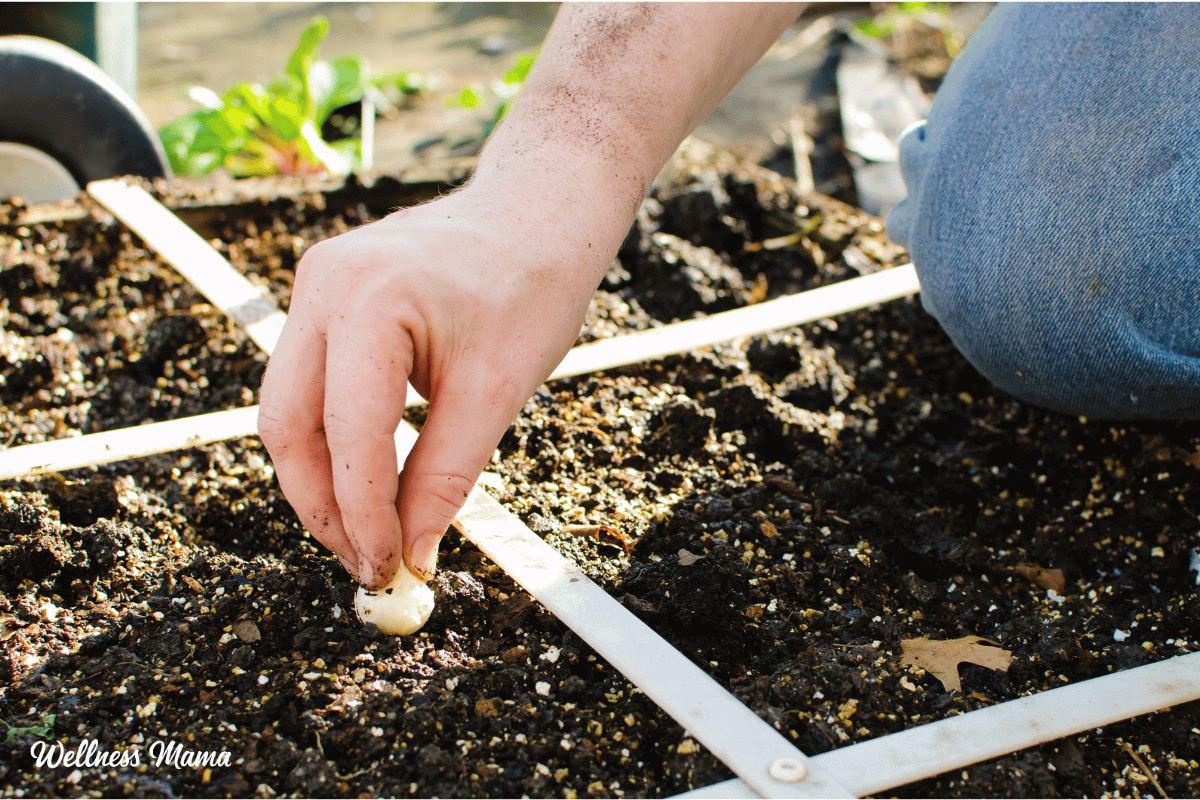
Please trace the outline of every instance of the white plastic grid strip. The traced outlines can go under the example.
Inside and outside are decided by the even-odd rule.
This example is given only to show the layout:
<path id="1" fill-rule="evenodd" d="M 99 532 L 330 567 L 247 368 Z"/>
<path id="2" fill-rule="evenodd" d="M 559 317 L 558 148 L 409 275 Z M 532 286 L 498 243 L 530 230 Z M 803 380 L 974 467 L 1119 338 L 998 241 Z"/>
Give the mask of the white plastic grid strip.
<path id="1" fill-rule="evenodd" d="M 915 293 L 920 290 L 914 267 L 910 264 L 782 298 L 693 320 L 581 345 L 571 350 L 551 375 L 550 379 L 579 375 L 643 361 L 749 335 L 753 335 L 829 317 Z M 144 190 L 119 180 L 102 180 L 87 185 L 88 193 L 149 243 L 191 283 L 251 336 L 268 354 L 272 351 L 287 317 L 264 291 L 253 286 L 200 236 Z M 424 402 L 411 387 L 407 394 L 410 406 Z"/>
<path id="2" fill-rule="evenodd" d="M 831 771 L 857 796 L 882 792 L 977 762 L 1200 698 L 1200 653 L 1194 653 L 1057 688 L 883 736 L 810 757 L 810 765 Z M 751 798 L 759 796 L 741 781 L 731 780 L 677 796 L 691 798 Z"/>
<path id="3" fill-rule="evenodd" d="M 0 479 L 40 475 L 154 455 L 225 440 L 256 436 L 258 405 L 87 435 L 19 446 L 0 451 Z"/>
<path id="4" fill-rule="evenodd" d="M 807 323 L 902 297 L 920 291 L 912 265 L 897 268 L 732 311 L 577 346 L 570 351 L 548 380 L 616 368 L 736 338 Z M 0 452 L 0 479 L 50 473 L 155 454 L 222 440 L 256 435 L 256 406 L 120 430 L 16 447 Z M 258 344 L 269 352 L 279 335 L 275 326 L 282 327 L 283 314 L 271 312 L 266 317 L 272 323 Z M 425 400 L 410 387 L 406 397 L 408 406 L 425 404 Z M 100 193 L 118 203 L 130 193 L 104 190 Z M 160 230 L 185 238 L 164 225 Z M 188 229 L 197 243 L 209 245 Z M 228 288 L 229 280 L 222 279 L 219 286 Z M 207 264 L 214 263 L 210 255 L 202 260 Z M 203 279 L 209 284 L 215 283 L 210 276 Z"/>
<path id="5" fill-rule="evenodd" d="M 577 346 L 570 351 L 550 376 L 554 379 L 610 369 L 745 336 L 754 335 L 831 317 L 916 293 L 920 289 L 914 266 L 909 264 L 765 302 L 695 319 Z"/>
<path id="6" fill-rule="evenodd" d="M 223 258 L 214 248 L 178 217 L 142 189 L 120 180 L 94 181 L 87 186 L 88 193 L 152 246 L 195 287 L 237 324 L 269 354 L 277 342 L 286 318 L 274 300 L 261 289 L 254 287 Z"/>

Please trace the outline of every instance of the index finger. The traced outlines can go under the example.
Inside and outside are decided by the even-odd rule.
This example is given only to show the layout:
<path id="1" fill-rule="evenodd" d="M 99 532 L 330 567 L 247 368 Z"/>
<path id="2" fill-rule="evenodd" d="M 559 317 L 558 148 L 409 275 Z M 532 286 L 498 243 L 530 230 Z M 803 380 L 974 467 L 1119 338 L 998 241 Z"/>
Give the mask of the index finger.
<path id="1" fill-rule="evenodd" d="M 403 415 L 413 355 L 411 335 L 393 319 L 364 313 L 356 318 L 344 318 L 328 326 L 326 342 L 324 425 L 336 498 L 344 530 L 359 556 L 359 581 L 369 588 L 381 588 L 402 564 L 402 534 L 396 506 L 399 473 L 394 436 Z"/>
<path id="2" fill-rule="evenodd" d="M 294 301 L 292 311 L 271 357 L 262 384 L 258 422 L 259 433 L 270 454 L 280 488 L 311 535 L 334 552 L 350 574 L 358 576 L 358 554 L 346 535 L 337 508 L 323 423 L 325 356 L 324 338 L 308 309 Z"/>

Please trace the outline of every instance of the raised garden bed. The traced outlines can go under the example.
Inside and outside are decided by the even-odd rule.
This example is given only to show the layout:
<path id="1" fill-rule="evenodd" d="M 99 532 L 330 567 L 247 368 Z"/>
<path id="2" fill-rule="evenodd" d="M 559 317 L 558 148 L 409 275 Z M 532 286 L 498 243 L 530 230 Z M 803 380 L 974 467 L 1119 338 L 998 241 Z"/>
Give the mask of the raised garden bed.
<path id="1" fill-rule="evenodd" d="M 823 322 L 544 387 L 499 445 L 500 500 L 664 637 L 810 754 L 1110 672 L 1198 650 L 1200 602 L 1190 554 L 1198 545 L 1200 425 L 1112 425 L 1028 408 L 995 390 L 964 361 L 914 299 Z M 5 746 L 0 787 L 29 795 L 664 796 L 730 778 L 729 772 L 455 532 L 444 541 L 435 617 L 417 637 L 385 637 L 353 620 L 353 586 L 336 561 L 305 535 L 277 488 L 262 444 L 248 439 L 0 486 L 0 717 L 14 732 Z M 63 212 L 0 207 L 1 435 L 10 446 L 252 404 L 266 357 L 109 215 L 85 202 Z M 797 198 L 782 179 L 701 150 L 656 190 L 593 303 L 581 341 L 736 307 L 905 262 L 875 219 L 823 197 Z M 1193 703 L 896 789 L 905 796 L 1197 794 L 1200 705 Z M 159 194 L 286 307 L 293 265 L 309 244 L 444 189 L 444 183 L 381 181 L 373 187 L 270 186 L 211 192 L 167 187 Z M 957 694 L 921 669 L 900 666 L 901 639 L 985 636 L 1014 654 L 1007 673 L 965 664 Z M 37 768 L 30 749 L 47 735 L 72 747 L 93 738 L 103 751 L 140 751 L 142 767 Z M 150 747 L 168 740 L 193 751 L 229 751 L 231 767 L 155 766 Z"/>

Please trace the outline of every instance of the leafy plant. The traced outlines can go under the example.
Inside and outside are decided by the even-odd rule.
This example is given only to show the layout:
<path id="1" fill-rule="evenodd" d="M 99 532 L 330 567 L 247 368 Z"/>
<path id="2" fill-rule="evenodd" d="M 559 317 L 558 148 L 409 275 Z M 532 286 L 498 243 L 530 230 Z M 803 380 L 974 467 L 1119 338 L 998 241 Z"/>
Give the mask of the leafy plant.
<path id="1" fill-rule="evenodd" d="M 387 105 L 380 88 L 391 87 L 405 95 L 421 90 L 421 76 L 407 71 L 392 71 L 372 80 L 366 59 L 350 55 L 328 61 L 318 58 L 318 46 L 328 32 L 328 20 L 318 15 L 304 31 L 281 76 L 266 87 L 253 83 L 240 83 L 219 96 L 205 87 L 191 87 L 189 97 L 203 107 L 164 126 L 159 133 L 174 172 L 183 175 L 202 175 L 222 167 L 235 177 L 331 173 L 346 174 L 361 161 L 361 140 L 349 137 L 328 142 L 321 136 L 322 127 L 336 109 L 361 100 L 368 91 L 379 104 Z"/>
<path id="2" fill-rule="evenodd" d="M 484 123 L 484 138 L 486 138 L 511 108 L 522 88 L 528 74 L 536 58 L 536 53 L 521 53 L 515 59 L 513 65 L 502 78 L 493 82 L 489 88 L 492 96 L 500 101 L 495 110 L 491 119 Z M 446 98 L 447 107 L 458 107 L 472 109 L 481 107 L 484 102 L 482 89 L 477 86 L 465 86 L 456 94 Z"/>

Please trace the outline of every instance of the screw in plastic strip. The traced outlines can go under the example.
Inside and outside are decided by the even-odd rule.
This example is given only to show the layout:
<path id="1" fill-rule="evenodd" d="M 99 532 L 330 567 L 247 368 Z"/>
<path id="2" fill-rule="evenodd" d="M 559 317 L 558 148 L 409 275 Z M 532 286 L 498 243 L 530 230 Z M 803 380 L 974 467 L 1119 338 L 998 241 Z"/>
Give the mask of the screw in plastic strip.
<path id="1" fill-rule="evenodd" d="M 801 781 L 807 776 L 808 770 L 806 763 L 798 759 L 787 757 L 778 759 L 770 765 L 769 770 L 770 777 L 780 782 L 793 783 Z"/>

